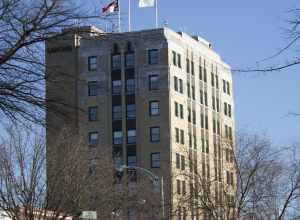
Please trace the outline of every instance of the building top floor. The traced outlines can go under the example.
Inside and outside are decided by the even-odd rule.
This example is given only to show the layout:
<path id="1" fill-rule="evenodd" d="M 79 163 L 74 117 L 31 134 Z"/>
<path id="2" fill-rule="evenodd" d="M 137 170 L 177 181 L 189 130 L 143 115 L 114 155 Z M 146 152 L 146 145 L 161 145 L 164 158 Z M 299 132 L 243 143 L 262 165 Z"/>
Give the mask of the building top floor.
<path id="1" fill-rule="evenodd" d="M 113 51 L 113 44 L 119 44 L 120 52 L 128 50 L 127 44 L 128 42 L 132 43 L 133 50 L 140 50 L 156 48 L 166 48 L 177 53 L 184 59 L 194 60 L 195 64 L 203 65 L 209 67 L 215 65 L 222 69 L 222 72 L 226 72 L 230 73 L 230 66 L 224 62 L 220 56 L 214 51 L 211 44 L 204 39 L 198 36 L 191 36 L 183 32 L 176 32 L 171 29 L 166 27 L 162 28 L 118 33 L 107 33 L 93 26 L 86 26 L 82 27 L 63 30 L 63 35 L 58 36 L 69 36 L 69 33 L 76 37 L 72 40 L 79 49 L 79 54 L 84 54 L 88 51 L 101 53 L 109 51 Z M 50 44 L 56 44 L 58 37 L 56 40 Z"/>

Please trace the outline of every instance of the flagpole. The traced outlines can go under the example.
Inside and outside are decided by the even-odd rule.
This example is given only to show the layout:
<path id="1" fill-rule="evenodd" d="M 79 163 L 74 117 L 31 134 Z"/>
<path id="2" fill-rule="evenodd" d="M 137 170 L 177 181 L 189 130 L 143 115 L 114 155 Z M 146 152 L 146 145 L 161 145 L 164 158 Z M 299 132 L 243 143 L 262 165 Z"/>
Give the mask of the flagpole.
<path id="1" fill-rule="evenodd" d="M 156 0 L 155 4 L 156 6 L 155 10 L 157 11 L 155 12 L 156 14 L 156 28 L 158 28 L 158 0 Z"/>
<path id="2" fill-rule="evenodd" d="M 128 30 L 130 33 L 131 29 L 131 0 L 129 0 L 129 8 L 128 9 L 129 13 L 128 18 Z"/>
<path id="3" fill-rule="evenodd" d="M 121 7 L 120 0 L 118 0 L 118 20 L 119 32 L 121 32 Z"/>

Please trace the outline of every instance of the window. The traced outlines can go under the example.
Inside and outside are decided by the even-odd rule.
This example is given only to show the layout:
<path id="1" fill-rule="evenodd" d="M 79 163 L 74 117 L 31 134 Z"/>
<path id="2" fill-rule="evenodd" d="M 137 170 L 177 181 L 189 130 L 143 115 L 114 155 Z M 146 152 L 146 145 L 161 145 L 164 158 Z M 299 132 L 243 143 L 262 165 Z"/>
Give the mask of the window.
<path id="1" fill-rule="evenodd" d="M 151 168 L 160 168 L 160 153 L 152 153 L 151 156 Z"/>
<path id="2" fill-rule="evenodd" d="M 116 70 L 121 69 L 121 58 L 120 54 L 116 54 L 118 55 L 113 55 L 112 58 L 112 70 Z"/>
<path id="3" fill-rule="evenodd" d="M 186 193 L 186 182 L 184 181 L 182 181 L 182 194 L 185 195 Z"/>
<path id="4" fill-rule="evenodd" d="M 97 121 L 97 109 L 99 108 L 95 107 L 89 107 L 88 110 L 88 115 L 89 121 Z"/>
<path id="5" fill-rule="evenodd" d="M 94 159 L 90 159 L 88 163 L 90 164 L 88 164 L 89 170 L 89 174 L 91 175 L 95 175 L 96 171 L 97 162 L 96 159 L 92 158 Z"/>
<path id="6" fill-rule="evenodd" d="M 183 207 L 183 220 L 186 220 L 187 218 L 187 211 L 186 207 Z M 192 214 L 192 216 L 195 216 L 193 214 Z M 193 210 L 191 211 L 193 212 Z M 184 192 L 184 194 L 185 194 L 185 193 Z M 193 218 L 193 217 L 192 217 L 192 218 Z"/>
<path id="7" fill-rule="evenodd" d="M 199 65 L 199 80 L 203 80 L 203 69 L 201 65 Z"/>
<path id="8" fill-rule="evenodd" d="M 183 83 L 182 79 L 179 79 L 179 92 L 183 94 Z"/>
<path id="9" fill-rule="evenodd" d="M 127 79 L 126 82 L 126 93 L 129 94 L 134 94 L 135 92 L 135 79 Z"/>
<path id="10" fill-rule="evenodd" d="M 178 91 L 178 79 L 175 75 L 174 77 L 174 90 L 177 91 Z"/>
<path id="11" fill-rule="evenodd" d="M 228 113 L 227 108 L 227 104 L 228 103 L 224 102 L 224 115 L 228 116 L 227 115 Z"/>
<path id="12" fill-rule="evenodd" d="M 158 49 L 150 49 L 152 50 L 148 50 L 148 64 L 152 65 L 153 64 L 158 64 Z"/>
<path id="13" fill-rule="evenodd" d="M 209 140 L 207 138 L 206 143 L 206 152 L 208 155 L 209 151 Z"/>
<path id="14" fill-rule="evenodd" d="M 223 92 L 226 93 L 226 82 L 223 78 Z"/>
<path id="15" fill-rule="evenodd" d="M 176 168 L 179 169 L 180 169 L 180 156 L 177 152 L 176 154 Z"/>
<path id="16" fill-rule="evenodd" d="M 180 184 L 181 186 L 181 181 L 179 180 L 177 180 L 177 193 L 180 194 L 181 194 L 181 187 Z"/>
<path id="17" fill-rule="evenodd" d="M 197 149 L 197 138 L 195 134 L 193 136 L 194 149 Z"/>
<path id="18" fill-rule="evenodd" d="M 190 149 L 192 146 L 192 137 L 191 133 L 188 133 L 188 137 L 189 145 Z"/>
<path id="19" fill-rule="evenodd" d="M 205 119 L 205 129 L 208 130 L 208 116 L 206 114 Z"/>
<path id="20" fill-rule="evenodd" d="M 214 87 L 215 85 L 214 79 L 214 75 L 215 74 L 211 73 L 211 86 Z"/>
<path id="21" fill-rule="evenodd" d="M 194 75 L 194 63 L 195 62 L 191 61 L 191 74 Z"/>
<path id="22" fill-rule="evenodd" d="M 200 90 L 200 103 L 203 104 L 204 104 L 204 102 L 203 99 L 204 101 L 203 91 L 204 90 Z"/>
<path id="23" fill-rule="evenodd" d="M 98 94 L 98 82 L 94 81 L 90 81 L 92 82 L 88 82 L 88 95 L 91 96 L 97 96 Z"/>
<path id="24" fill-rule="evenodd" d="M 184 144 L 185 140 L 184 142 L 184 131 L 182 130 L 180 130 L 180 143 L 183 144 Z"/>
<path id="25" fill-rule="evenodd" d="M 183 209 L 179 206 L 178 207 L 178 216 L 177 220 L 181 220 L 182 212 L 181 210 Z"/>
<path id="26" fill-rule="evenodd" d="M 207 80 L 207 70 L 205 66 L 204 69 L 204 73 L 203 80 L 206 84 Z"/>
<path id="27" fill-rule="evenodd" d="M 189 99 L 191 95 L 190 88 L 191 90 L 190 86 L 190 85 L 191 84 L 187 83 L 187 94 Z"/>
<path id="28" fill-rule="evenodd" d="M 216 121 L 217 120 L 213 119 L 213 133 L 216 133 Z"/>
<path id="29" fill-rule="evenodd" d="M 126 112 L 127 116 L 126 114 L 127 119 L 135 119 L 136 117 L 136 105 L 134 104 L 128 104 L 126 108 Z"/>
<path id="30" fill-rule="evenodd" d="M 178 103 L 176 101 L 175 103 L 175 116 L 178 117 L 179 113 Z"/>
<path id="31" fill-rule="evenodd" d="M 179 132 L 179 128 L 175 128 L 175 139 L 178 144 L 180 141 Z"/>
<path id="32" fill-rule="evenodd" d="M 233 127 L 228 127 L 228 135 L 230 140 L 232 140 L 233 139 L 232 128 Z"/>
<path id="33" fill-rule="evenodd" d="M 134 67 L 135 61 L 134 63 L 135 59 L 134 61 L 135 56 L 134 58 L 134 53 L 128 53 L 126 54 L 125 55 L 125 65 L 127 68 L 130 67 Z"/>
<path id="34" fill-rule="evenodd" d="M 226 149 L 226 162 L 229 162 L 229 156 L 230 158 L 229 154 L 230 150 L 228 149 Z"/>
<path id="35" fill-rule="evenodd" d="M 130 129 L 132 130 L 128 130 L 127 133 L 127 143 L 130 144 L 135 144 L 136 142 L 136 130 L 134 129 Z"/>
<path id="36" fill-rule="evenodd" d="M 194 109 L 192 112 L 192 120 L 193 124 L 196 124 L 196 113 Z"/>
<path id="37" fill-rule="evenodd" d="M 181 67 L 181 55 L 179 54 L 177 54 L 177 65 L 180 69 Z"/>
<path id="38" fill-rule="evenodd" d="M 185 158 L 182 154 L 181 157 L 181 170 L 185 170 Z"/>
<path id="39" fill-rule="evenodd" d="M 208 106 L 208 97 L 207 99 L 208 95 L 207 97 L 207 92 L 204 92 L 204 102 L 205 106 Z"/>
<path id="40" fill-rule="evenodd" d="M 216 97 L 212 96 L 212 107 L 214 111 L 216 108 L 215 102 L 215 98 Z"/>
<path id="41" fill-rule="evenodd" d="M 121 94 L 122 88 L 122 81 L 120 80 L 115 80 L 113 81 L 112 82 L 112 94 Z"/>
<path id="42" fill-rule="evenodd" d="M 227 94 L 230 95 L 230 84 L 231 83 L 227 82 Z"/>
<path id="43" fill-rule="evenodd" d="M 190 60 L 188 59 L 186 59 L 186 72 L 189 73 L 190 73 Z"/>
<path id="44" fill-rule="evenodd" d="M 88 71 L 93 71 L 97 70 L 97 57 L 95 56 L 91 56 L 89 57 L 88 58 Z"/>
<path id="45" fill-rule="evenodd" d="M 230 150 L 230 162 L 233 163 L 234 161 L 234 155 L 233 150 Z"/>
<path id="46" fill-rule="evenodd" d="M 180 118 L 183 119 L 184 117 L 184 113 L 183 106 L 184 105 L 180 104 Z"/>
<path id="47" fill-rule="evenodd" d="M 217 73 L 215 76 L 216 80 L 215 78 L 216 82 L 216 88 L 219 89 L 219 79 Z"/>
<path id="48" fill-rule="evenodd" d="M 191 86 L 192 98 L 194 101 L 195 99 L 195 87 L 193 86 Z"/>
<path id="49" fill-rule="evenodd" d="M 112 116 L 113 120 L 121 120 L 122 118 L 122 106 L 120 105 L 115 105 L 117 106 L 113 106 L 112 109 L 113 109 Z"/>
<path id="50" fill-rule="evenodd" d="M 159 85 L 158 82 L 158 75 L 150 75 L 149 78 L 149 88 L 150 92 L 152 90 L 158 90 Z"/>
<path id="51" fill-rule="evenodd" d="M 94 145 L 98 144 L 98 132 L 89 132 L 89 143 L 90 145 Z"/>
<path id="52" fill-rule="evenodd" d="M 231 106 L 232 105 L 228 104 L 228 115 L 230 118 L 232 113 L 231 112 Z"/>
<path id="53" fill-rule="evenodd" d="M 191 122 L 191 110 L 192 109 L 188 108 L 188 122 Z"/>
<path id="54" fill-rule="evenodd" d="M 201 113 L 200 118 L 201 129 L 202 128 L 204 128 L 204 117 L 203 113 Z"/>
<path id="55" fill-rule="evenodd" d="M 114 131 L 113 134 L 113 144 L 118 144 L 116 145 L 122 144 L 123 140 L 123 136 L 122 131 Z"/>
<path id="56" fill-rule="evenodd" d="M 216 109 L 218 113 L 220 110 L 220 103 L 219 98 L 216 98 Z"/>
<path id="57" fill-rule="evenodd" d="M 129 155 L 131 156 L 127 156 L 127 165 L 130 166 L 136 166 L 137 164 L 137 159 L 136 155 Z"/>
<path id="58" fill-rule="evenodd" d="M 150 130 L 150 142 L 159 142 L 160 140 L 160 127 L 151 127 Z"/>
<path id="59" fill-rule="evenodd" d="M 176 58 L 177 60 L 177 55 L 175 51 L 172 51 L 172 55 L 173 65 L 176 66 L 177 65 Z"/>
<path id="60" fill-rule="evenodd" d="M 160 108 L 159 101 L 150 101 L 149 104 L 149 112 L 150 116 L 158 116 L 160 113 Z"/>

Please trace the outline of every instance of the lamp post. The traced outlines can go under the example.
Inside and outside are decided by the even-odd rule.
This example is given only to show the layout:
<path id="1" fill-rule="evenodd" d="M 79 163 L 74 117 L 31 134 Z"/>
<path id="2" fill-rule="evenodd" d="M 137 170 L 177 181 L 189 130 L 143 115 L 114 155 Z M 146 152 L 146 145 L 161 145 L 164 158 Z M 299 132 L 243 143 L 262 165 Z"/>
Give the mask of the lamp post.
<path id="1" fill-rule="evenodd" d="M 163 175 L 161 178 L 155 175 L 154 173 L 147 169 L 141 167 L 135 166 L 129 166 L 123 165 L 118 168 L 116 168 L 117 171 L 122 172 L 123 172 L 124 169 L 134 169 L 139 170 L 143 172 L 148 176 L 155 187 L 159 186 L 160 187 L 161 199 L 161 204 L 162 212 L 161 210 L 162 219 L 165 219 L 165 212 L 164 207 L 165 209 L 164 198 L 164 184 Z"/>

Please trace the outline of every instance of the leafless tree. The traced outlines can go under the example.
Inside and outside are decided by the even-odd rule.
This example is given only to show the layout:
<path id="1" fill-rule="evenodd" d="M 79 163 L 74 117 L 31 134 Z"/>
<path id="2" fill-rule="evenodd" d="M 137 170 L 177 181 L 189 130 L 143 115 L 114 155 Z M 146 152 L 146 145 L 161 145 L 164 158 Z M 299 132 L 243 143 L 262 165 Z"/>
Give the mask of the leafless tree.
<path id="1" fill-rule="evenodd" d="M 260 72 L 264 73 L 269 72 L 280 71 L 300 64 L 300 57 L 296 54 L 293 54 L 285 60 L 282 60 L 281 56 L 285 53 L 292 51 L 297 51 L 297 53 L 299 49 L 300 35 L 300 8 L 295 7 L 287 12 L 289 17 L 286 21 L 287 26 L 284 30 L 284 36 L 287 41 L 286 45 L 270 56 L 256 62 L 256 67 L 243 68 L 239 69 L 235 69 L 234 72 Z M 279 57 L 279 63 L 275 64 L 270 64 L 270 62 L 275 62 L 273 61 Z"/>
<path id="2" fill-rule="evenodd" d="M 178 197 L 178 202 L 177 206 L 182 209 L 175 208 L 174 215 L 178 215 L 178 210 L 183 216 L 182 207 L 185 207 L 186 216 L 193 215 L 195 216 L 197 212 L 207 219 L 226 219 L 263 220 L 267 219 L 278 220 L 294 220 L 299 219 L 300 213 L 299 209 L 300 201 L 300 194 L 299 146 L 295 145 L 290 147 L 276 148 L 267 137 L 260 135 L 254 135 L 240 134 L 237 138 L 235 146 L 235 153 L 230 156 L 234 166 L 230 168 L 235 173 L 233 182 L 227 177 L 226 172 L 222 174 L 221 180 L 212 167 L 209 175 L 206 168 L 201 169 L 201 164 L 197 165 L 197 162 L 193 161 L 189 164 L 189 171 L 184 171 L 177 174 L 174 178 L 184 180 L 187 186 L 183 191 L 182 188 L 179 196 L 176 191 L 174 196 Z M 225 149 L 223 152 L 223 160 L 225 160 Z"/>
<path id="3" fill-rule="evenodd" d="M 44 82 L 45 78 L 50 76 L 45 76 L 44 59 L 44 41 L 50 39 L 60 33 L 62 29 L 72 27 L 85 19 L 95 19 L 100 18 L 99 13 L 94 14 L 77 3 L 84 3 L 86 2 L 67 0 L 1 0 L 0 3 L 0 112 L 2 120 L 6 119 L 23 121 L 24 119 L 35 123 L 44 124 L 44 113 L 45 105 Z M 47 100 L 50 101 L 55 102 L 55 100 Z"/>
<path id="4" fill-rule="evenodd" d="M 83 205 L 82 203 L 83 197 L 88 189 L 86 186 L 90 180 L 87 175 L 84 169 L 80 145 L 71 140 L 68 141 L 68 145 L 65 145 L 65 149 L 61 151 L 65 163 L 61 167 L 58 160 L 57 170 L 51 172 L 48 176 L 52 180 L 56 180 L 47 186 L 46 165 L 46 150 L 43 136 L 35 137 L 15 127 L 8 129 L 7 137 L 3 138 L 0 147 L 0 209 L 5 211 L 12 219 L 55 219 L 64 218 L 70 215 L 76 215 Z M 60 188 L 68 189 L 63 191 L 59 190 Z M 72 149 L 72 154 L 68 153 Z"/>
<path id="5" fill-rule="evenodd" d="M 0 145 L 0 210 L 4 211 L 13 219 L 25 219 L 32 220 L 36 219 L 47 220 L 64 219 L 68 217 L 78 218 L 81 211 L 88 210 L 93 210 L 98 212 L 99 219 L 108 219 L 127 216 L 130 211 L 132 215 L 138 216 L 142 219 L 159 219 L 161 206 L 160 201 L 160 192 L 144 174 L 134 170 L 124 171 L 121 176 L 117 174 L 111 158 L 106 155 L 112 155 L 104 150 L 94 155 L 90 155 L 87 147 L 81 139 L 73 135 L 66 129 L 58 139 L 57 143 L 58 151 L 46 149 L 43 135 L 34 136 L 17 127 L 13 126 L 9 128 L 6 136 L 2 138 Z"/>

